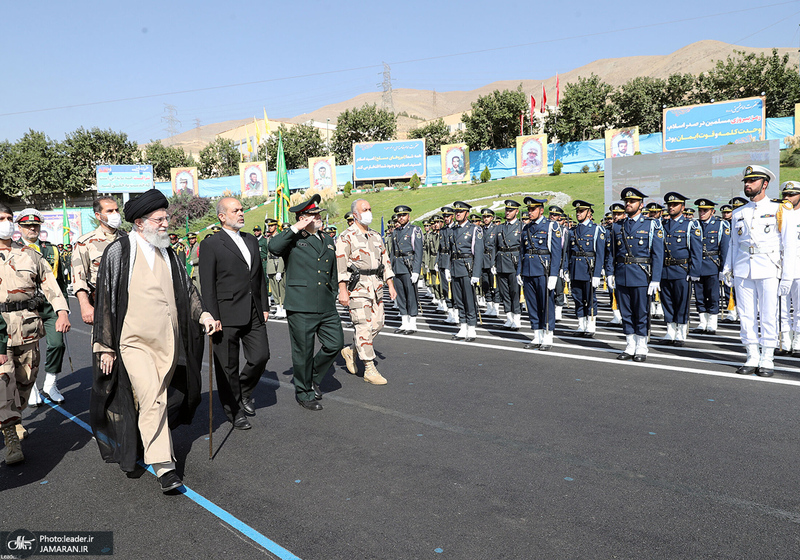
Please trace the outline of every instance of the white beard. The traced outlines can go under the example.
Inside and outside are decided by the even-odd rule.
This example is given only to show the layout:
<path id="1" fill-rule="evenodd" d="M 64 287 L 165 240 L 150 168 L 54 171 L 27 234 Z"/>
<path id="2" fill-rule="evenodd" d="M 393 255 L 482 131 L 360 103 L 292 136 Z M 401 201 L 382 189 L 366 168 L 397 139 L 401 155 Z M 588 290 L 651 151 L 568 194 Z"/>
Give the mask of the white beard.
<path id="1" fill-rule="evenodd" d="M 150 222 L 146 220 L 142 230 L 140 233 L 145 240 L 156 248 L 166 248 L 170 246 L 169 236 L 167 232 L 160 232 L 157 226 L 152 226 Z"/>

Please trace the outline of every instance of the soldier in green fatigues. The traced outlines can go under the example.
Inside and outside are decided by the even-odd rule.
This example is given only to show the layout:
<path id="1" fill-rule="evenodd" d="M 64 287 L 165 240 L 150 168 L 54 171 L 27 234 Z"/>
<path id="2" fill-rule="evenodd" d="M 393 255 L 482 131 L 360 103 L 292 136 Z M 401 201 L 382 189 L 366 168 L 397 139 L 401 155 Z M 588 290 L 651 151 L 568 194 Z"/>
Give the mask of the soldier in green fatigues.
<path id="1" fill-rule="evenodd" d="M 187 271 L 194 285 L 200 294 L 199 265 L 200 260 L 199 253 L 199 244 L 197 241 L 197 232 L 193 232 L 188 235 L 189 245 L 187 249 Z"/>
<path id="2" fill-rule="evenodd" d="M 273 302 L 276 306 L 276 310 L 274 318 L 286 318 L 286 311 L 284 307 L 285 291 L 286 280 L 284 276 L 285 268 L 284 259 L 280 257 L 270 254 L 269 249 L 270 240 L 277 234 L 277 220 L 270 218 L 265 220 L 266 232 L 259 240 L 260 255 L 265 275 L 268 279 L 269 289 Z"/>
<path id="3" fill-rule="evenodd" d="M 321 199 L 317 193 L 311 199 L 293 207 L 288 210 L 297 215 L 297 222 L 277 235 L 270 241 L 269 252 L 284 258 L 286 267 L 286 292 L 285 303 L 292 349 L 293 372 L 297 403 L 309 410 L 322 410 L 320 383 L 344 345 L 344 337 L 336 305 L 336 297 L 338 293 L 338 277 L 335 246 L 332 239 L 319 233 L 322 226 L 319 203 Z M 315 338 L 319 338 L 321 349 L 314 355 Z"/>

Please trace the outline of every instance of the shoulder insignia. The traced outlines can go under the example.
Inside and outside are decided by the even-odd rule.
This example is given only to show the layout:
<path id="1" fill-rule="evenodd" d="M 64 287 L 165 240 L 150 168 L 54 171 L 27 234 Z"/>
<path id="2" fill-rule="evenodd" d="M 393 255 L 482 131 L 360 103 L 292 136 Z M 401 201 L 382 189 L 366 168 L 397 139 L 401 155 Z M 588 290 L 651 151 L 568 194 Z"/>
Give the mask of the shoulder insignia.
<path id="1" fill-rule="evenodd" d="M 555 236 L 559 238 L 562 236 L 560 228 L 555 230 Z"/>
<path id="2" fill-rule="evenodd" d="M 697 236 L 701 236 L 701 232 L 699 228 L 695 228 L 694 231 Z"/>
<path id="3" fill-rule="evenodd" d="M 600 233 L 599 236 L 600 239 L 603 240 L 605 239 L 605 235 L 604 233 Z"/>
<path id="4" fill-rule="evenodd" d="M 662 229 L 658 229 L 656 235 L 657 233 L 657 237 L 662 238 L 663 238 L 663 231 Z"/>

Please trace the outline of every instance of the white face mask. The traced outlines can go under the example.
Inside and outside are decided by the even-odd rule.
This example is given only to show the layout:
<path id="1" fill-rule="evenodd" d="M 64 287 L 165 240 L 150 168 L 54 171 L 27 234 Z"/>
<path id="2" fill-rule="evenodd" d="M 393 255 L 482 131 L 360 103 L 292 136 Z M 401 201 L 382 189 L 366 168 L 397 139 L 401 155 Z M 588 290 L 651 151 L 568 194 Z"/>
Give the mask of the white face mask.
<path id="1" fill-rule="evenodd" d="M 0 222 L 0 239 L 5 239 L 3 240 L 9 239 L 12 237 L 14 230 L 14 226 L 13 222 L 9 220 L 4 221 Z"/>
<path id="2" fill-rule="evenodd" d="M 106 224 L 113 229 L 118 229 L 121 224 L 122 219 L 120 213 L 114 213 L 107 216 Z"/>
<path id="3" fill-rule="evenodd" d="M 373 217 L 371 211 L 366 211 L 361 213 L 360 212 L 360 217 L 359 222 L 366 226 L 370 225 L 372 223 Z"/>

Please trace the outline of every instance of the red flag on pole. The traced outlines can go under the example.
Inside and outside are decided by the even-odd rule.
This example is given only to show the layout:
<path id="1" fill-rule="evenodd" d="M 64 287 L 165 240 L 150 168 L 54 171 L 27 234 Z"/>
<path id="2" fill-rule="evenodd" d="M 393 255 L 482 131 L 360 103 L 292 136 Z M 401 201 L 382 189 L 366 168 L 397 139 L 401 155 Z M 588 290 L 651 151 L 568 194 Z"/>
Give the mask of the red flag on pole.
<path id="1" fill-rule="evenodd" d="M 560 98 L 560 93 L 559 78 L 557 73 L 556 86 L 556 107 L 558 107 Z"/>
<path id="2" fill-rule="evenodd" d="M 547 100 L 545 88 L 544 84 L 542 84 L 542 105 L 540 110 L 541 114 L 545 112 L 546 102 Z"/>
<path id="3" fill-rule="evenodd" d="M 530 95 L 530 121 L 531 127 L 533 124 L 533 117 L 535 110 L 536 106 L 535 99 L 533 95 Z"/>

